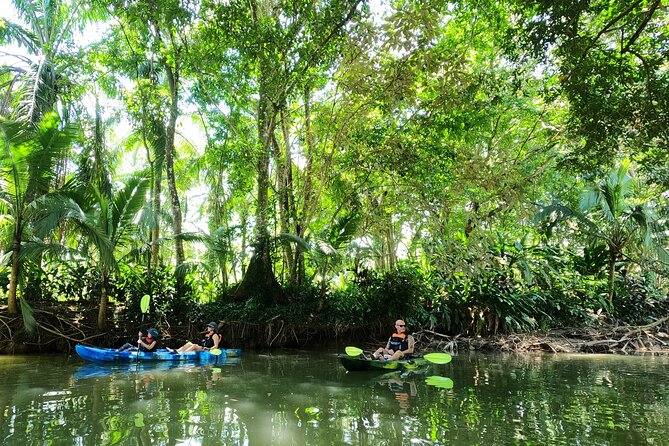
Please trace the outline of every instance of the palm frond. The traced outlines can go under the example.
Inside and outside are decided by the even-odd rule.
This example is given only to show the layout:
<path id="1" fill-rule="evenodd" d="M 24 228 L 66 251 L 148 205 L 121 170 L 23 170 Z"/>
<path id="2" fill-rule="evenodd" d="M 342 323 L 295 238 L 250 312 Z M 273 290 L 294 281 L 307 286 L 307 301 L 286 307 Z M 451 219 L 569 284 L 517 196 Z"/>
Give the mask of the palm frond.
<path id="1" fill-rule="evenodd" d="M 23 297 L 19 299 L 21 310 L 24 327 L 26 331 L 29 335 L 35 335 L 38 325 L 38 324 L 34 316 L 34 313 L 32 308 L 29 304 Z"/>
<path id="2" fill-rule="evenodd" d="M 26 48 L 28 52 L 34 55 L 39 53 L 40 49 L 40 42 L 36 35 L 31 31 L 24 28 L 20 25 L 8 20 L 5 18 L 0 18 L 2 25 L 0 25 L 0 41 L 3 45 L 11 42 L 16 44 L 20 47 Z"/>
<path id="3" fill-rule="evenodd" d="M 112 203 L 111 227 L 113 228 L 112 233 L 112 240 L 115 246 L 127 238 L 126 236 L 133 222 L 145 204 L 149 183 L 147 179 L 139 175 L 132 175 L 125 183 L 123 188 L 115 194 Z"/>
<path id="4" fill-rule="evenodd" d="M 278 237 L 280 240 L 297 244 L 303 252 L 307 252 L 311 251 L 311 247 L 307 241 L 301 237 L 293 234 L 285 233 L 280 233 Z"/>

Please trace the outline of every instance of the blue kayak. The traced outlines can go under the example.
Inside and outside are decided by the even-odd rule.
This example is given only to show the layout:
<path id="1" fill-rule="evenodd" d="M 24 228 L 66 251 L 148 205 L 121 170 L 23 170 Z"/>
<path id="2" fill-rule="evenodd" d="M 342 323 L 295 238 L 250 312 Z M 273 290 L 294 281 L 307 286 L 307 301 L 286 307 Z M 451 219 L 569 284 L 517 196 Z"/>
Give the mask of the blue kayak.
<path id="1" fill-rule="evenodd" d="M 155 352 L 119 352 L 115 349 L 91 347 L 78 344 L 75 349 L 77 353 L 82 359 L 93 362 L 104 363 L 154 362 L 191 363 L 202 363 L 207 364 L 216 362 L 226 358 L 228 353 L 233 357 L 238 357 L 242 354 L 240 349 L 221 349 L 221 355 L 214 355 L 207 351 L 197 352 L 175 353 L 170 352 L 164 349 L 160 349 Z"/>

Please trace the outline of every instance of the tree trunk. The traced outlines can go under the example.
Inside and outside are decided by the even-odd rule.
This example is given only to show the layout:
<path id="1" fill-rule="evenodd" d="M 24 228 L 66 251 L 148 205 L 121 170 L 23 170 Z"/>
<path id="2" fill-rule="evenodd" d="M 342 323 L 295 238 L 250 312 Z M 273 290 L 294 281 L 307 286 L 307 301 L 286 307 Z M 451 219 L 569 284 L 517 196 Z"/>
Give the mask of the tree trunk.
<path id="1" fill-rule="evenodd" d="M 394 270 L 396 263 L 396 250 L 394 236 L 392 217 L 389 216 L 388 219 L 387 239 L 388 259 L 388 270 Z"/>
<path id="2" fill-rule="evenodd" d="M 21 245 L 22 228 L 18 227 L 14 230 L 12 256 L 12 265 L 11 269 L 8 299 L 8 316 L 18 316 L 17 290 L 19 270 L 19 257 Z"/>
<path id="3" fill-rule="evenodd" d="M 304 91 L 305 134 L 306 146 L 306 164 L 303 172 L 304 178 L 302 193 L 302 208 L 295 220 L 295 228 L 296 234 L 303 239 L 309 223 L 315 210 L 316 199 L 313 192 L 313 160 L 315 147 L 314 146 L 314 137 L 311 124 L 312 122 L 310 100 L 311 102 L 311 90 L 309 86 L 305 86 Z M 290 273 L 297 276 L 297 282 L 300 286 L 304 281 L 305 277 L 304 252 L 298 246 L 295 256 L 295 267 Z"/>
<path id="4" fill-rule="evenodd" d="M 255 296 L 268 303 L 285 302 L 285 296 L 274 274 L 271 258 L 270 236 L 267 229 L 269 174 L 269 166 L 272 138 L 276 123 L 277 110 L 268 96 L 266 82 L 273 73 L 265 67 L 263 71 L 261 63 L 261 77 L 258 110 L 258 128 L 261 145 L 256 162 L 257 176 L 257 201 L 255 229 L 254 252 L 242 281 L 235 292 L 234 296 L 237 301 L 244 301 Z"/>
<path id="5" fill-rule="evenodd" d="M 152 204 L 154 219 L 151 229 L 150 239 L 151 243 L 151 264 L 154 268 L 158 266 L 159 256 L 159 246 L 157 242 L 160 237 L 160 221 L 162 181 L 162 163 L 156 162 L 156 169 L 154 172 L 154 183 L 152 188 L 153 194 L 153 199 Z"/>
<path id="6" fill-rule="evenodd" d="M 286 233 L 290 233 L 290 221 L 295 219 L 294 210 L 294 203 L 292 198 L 293 192 L 292 161 L 292 154 L 290 144 L 290 134 L 287 121 L 288 117 L 282 108 L 281 115 L 281 126 L 285 147 L 285 156 L 282 160 L 278 143 L 276 143 L 276 158 L 281 161 L 277 162 L 278 170 L 278 174 L 280 205 L 280 218 L 281 232 Z M 294 269 L 295 259 L 291 243 L 284 243 L 284 261 L 290 272 L 289 277 L 289 281 L 290 285 L 294 285 L 295 281 Z"/>
<path id="7" fill-rule="evenodd" d="M 147 154 L 147 159 L 151 174 L 151 181 L 150 196 L 153 218 L 150 229 L 149 237 L 150 249 L 150 256 L 147 267 L 147 276 L 151 278 L 152 270 L 157 267 L 159 260 L 159 246 L 157 242 L 160 236 L 161 193 L 162 189 L 162 176 L 163 162 L 164 156 L 160 153 L 156 153 L 154 159 L 152 159 L 151 152 L 146 139 L 144 139 L 144 144 Z M 162 135 L 153 134 L 149 135 L 153 138 L 162 138 Z M 145 128 L 144 132 L 148 131 Z"/>
<path id="8" fill-rule="evenodd" d="M 106 268 L 102 268 L 101 277 L 101 294 L 99 307 L 98 322 L 97 320 L 98 330 L 101 332 L 107 329 L 107 320 L 108 298 L 108 273 Z"/>
<path id="9" fill-rule="evenodd" d="M 615 286 L 615 265 L 617 258 L 617 254 L 612 252 L 610 255 L 609 260 L 608 283 L 608 293 L 609 311 L 613 311 L 614 284 Z"/>
<path id="10" fill-rule="evenodd" d="M 174 170 L 175 140 L 176 124 L 178 113 L 178 75 L 172 67 L 165 63 L 166 70 L 170 91 L 170 106 L 168 123 L 166 131 L 165 164 L 172 211 L 173 223 L 173 234 L 177 236 L 182 233 L 182 213 L 179 200 Z M 185 259 L 183 242 L 179 237 L 175 237 L 175 246 L 176 266 L 181 265 Z"/>

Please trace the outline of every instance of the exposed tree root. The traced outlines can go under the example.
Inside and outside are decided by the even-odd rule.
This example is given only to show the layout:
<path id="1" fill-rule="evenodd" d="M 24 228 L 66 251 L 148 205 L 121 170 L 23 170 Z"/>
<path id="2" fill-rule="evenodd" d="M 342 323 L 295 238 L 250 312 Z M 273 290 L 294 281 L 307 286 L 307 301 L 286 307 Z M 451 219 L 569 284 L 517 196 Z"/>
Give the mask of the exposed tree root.
<path id="1" fill-rule="evenodd" d="M 629 354 L 636 353 L 658 353 L 669 354 L 669 317 L 665 317 L 651 324 L 637 327 L 626 326 L 591 328 L 557 329 L 541 332 L 492 336 L 484 338 L 472 337 L 449 336 L 427 330 L 421 330 L 414 333 L 421 350 L 457 352 L 471 350 L 513 352 L 543 351 L 554 352 L 611 353 Z"/>
<path id="2" fill-rule="evenodd" d="M 669 316 L 648 325 L 635 327 L 627 326 L 563 329 L 481 337 L 451 336 L 429 330 L 418 330 L 414 334 L 420 351 L 446 351 L 454 353 L 473 350 L 511 352 L 545 351 L 550 352 L 619 353 L 625 354 L 642 353 L 669 353 Z M 82 343 L 115 348 L 126 342 L 132 342 L 140 328 L 135 325 L 116 326 L 101 334 L 95 327 L 97 309 L 46 307 L 35 309 L 34 315 L 38 325 L 35 333 L 26 333 L 21 317 L 9 318 L 0 306 L 0 353 L 47 352 L 71 352 L 77 343 Z M 308 323 L 304 324 L 294 324 L 278 318 L 269 321 L 253 323 L 236 321 L 225 321 L 222 325 L 223 343 L 225 347 L 261 348 L 304 347 L 340 347 L 344 345 L 353 345 L 364 348 L 370 348 L 385 344 L 387 326 L 380 323 L 373 323 L 362 326 Z M 206 321 L 196 321 L 185 325 L 171 326 L 164 320 L 157 324 L 161 332 L 161 343 L 166 346 L 178 347 L 186 340 L 199 341 Z M 146 325 L 157 322 L 146 321 Z"/>

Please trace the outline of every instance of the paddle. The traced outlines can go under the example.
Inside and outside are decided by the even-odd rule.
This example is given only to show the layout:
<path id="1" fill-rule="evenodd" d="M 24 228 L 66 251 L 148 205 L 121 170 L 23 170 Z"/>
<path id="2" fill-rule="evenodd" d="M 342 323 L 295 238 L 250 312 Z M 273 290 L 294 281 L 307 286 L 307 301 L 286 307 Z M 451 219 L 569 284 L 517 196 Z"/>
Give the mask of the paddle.
<path id="1" fill-rule="evenodd" d="M 451 362 L 452 358 L 453 357 L 449 354 L 445 353 L 429 353 L 422 356 L 428 361 L 435 364 L 446 364 Z"/>
<path id="2" fill-rule="evenodd" d="M 446 364 L 452 361 L 452 355 L 445 353 L 429 353 L 422 356 L 431 363 L 438 364 Z M 359 348 L 352 346 L 347 346 L 345 349 L 346 354 L 349 356 L 356 357 L 362 354 L 363 350 Z"/>
<path id="3" fill-rule="evenodd" d="M 347 346 L 345 349 L 346 354 L 353 357 L 361 355 L 363 352 L 363 350 L 359 348 L 352 346 Z"/>
<path id="4" fill-rule="evenodd" d="M 146 293 L 142 298 L 140 302 L 140 309 L 142 313 L 142 325 L 144 320 L 144 315 L 148 312 L 150 300 L 150 296 Z"/>
<path id="5" fill-rule="evenodd" d="M 440 388 L 449 389 L 453 388 L 454 383 L 451 379 L 447 377 L 437 376 L 430 376 L 425 379 L 426 384 L 436 387 Z"/>
<path id="6" fill-rule="evenodd" d="M 142 327 L 144 322 L 144 318 L 149 309 L 150 297 L 147 293 L 142 298 L 140 302 L 140 308 L 142 315 L 141 321 L 140 328 Z M 138 344 L 137 355 L 137 360 L 139 360 L 139 356 L 140 350 L 139 351 L 139 346 Z"/>
<path id="7" fill-rule="evenodd" d="M 222 352 L 222 350 L 217 348 L 214 348 L 210 350 L 209 351 L 210 354 L 216 356 L 216 360 L 215 365 L 217 366 L 218 364 L 218 359 Z M 216 373 L 220 373 L 221 369 L 217 367 L 212 368 L 212 372 Z"/>

